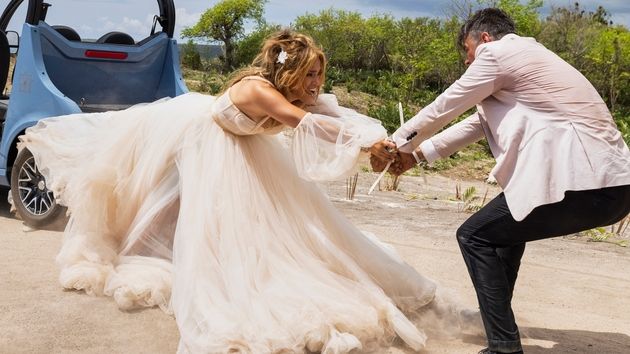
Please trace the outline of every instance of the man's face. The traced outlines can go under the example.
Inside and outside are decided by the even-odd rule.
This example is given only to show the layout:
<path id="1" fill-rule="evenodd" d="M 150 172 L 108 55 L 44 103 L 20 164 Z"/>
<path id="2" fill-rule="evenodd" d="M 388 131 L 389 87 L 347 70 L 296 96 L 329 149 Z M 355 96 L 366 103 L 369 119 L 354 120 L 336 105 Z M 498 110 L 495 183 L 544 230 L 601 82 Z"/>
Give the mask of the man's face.
<path id="1" fill-rule="evenodd" d="M 486 32 L 479 33 L 471 32 L 466 38 L 464 42 L 464 50 L 466 55 L 465 64 L 467 66 L 471 65 L 475 59 L 475 53 L 478 46 L 483 43 L 492 42 L 492 37 Z"/>

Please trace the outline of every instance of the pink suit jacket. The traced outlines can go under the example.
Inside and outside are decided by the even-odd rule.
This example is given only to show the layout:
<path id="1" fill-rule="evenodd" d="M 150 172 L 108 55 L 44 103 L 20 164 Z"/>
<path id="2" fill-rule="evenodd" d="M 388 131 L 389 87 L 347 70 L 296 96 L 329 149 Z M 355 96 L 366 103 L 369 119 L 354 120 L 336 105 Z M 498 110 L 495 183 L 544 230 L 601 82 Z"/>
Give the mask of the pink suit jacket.
<path id="1" fill-rule="evenodd" d="M 521 221 L 537 206 L 557 202 L 563 199 L 565 191 L 586 190 L 630 184 L 630 152 L 615 124 L 607 107 L 595 89 L 581 73 L 533 39 L 509 34 L 499 40 L 479 45 L 476 51 L 476 58 L 464 74 L 433 102 L 427 106 L 395 132 L 393 139 L 400 146 L 413 131 L 418 133 L 411 143 L 400 148 L 404 152 L 410 152 L 419 145 L 429 164 L 440 157 L 445 157 L 485 136 L 497 163 L 491 173 L 503 189 L 509 209 L 516 220 Z M 476 105 L 477 113 L 433 136 L 437 132 L 458 116 Z"/>

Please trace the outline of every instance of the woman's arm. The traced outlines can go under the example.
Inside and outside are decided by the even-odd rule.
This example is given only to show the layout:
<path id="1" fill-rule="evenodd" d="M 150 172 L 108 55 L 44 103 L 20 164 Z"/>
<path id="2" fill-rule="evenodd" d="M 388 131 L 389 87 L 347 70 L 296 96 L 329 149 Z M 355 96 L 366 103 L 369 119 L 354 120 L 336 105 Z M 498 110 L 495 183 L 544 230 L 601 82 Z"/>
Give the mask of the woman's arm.
<path id="1" fill-rule="evenodd" d="M 258 121 L 268 116 L 290 127 L 295 128 L 307 113 L 306 111 L 288 101 L 281 93 L 268 83 L 257 80 L 245 80 L 237 83 L 229 90 L 230 98 L 234 104 L 239 110 L 252 119 Z"/>
<path id="2" fill-rule="evenodd" d="M 311 142 L 315 144 L 317 140 L 331 144 L 342 146 L 358 145 L 366 148 L 370 147 L 370 152 L 376 154 L 379 158 L 387 160 L 392 158 L 393 154 L 380 146 L 387 143 L 375 138 L 370 139 L 368 132 L 374 133 L 384 130 L 377 121 L 369 122 L 367 117 L 358 118 L 351 115 L 349 110 L 340 109 L 342 117 L 335 117 L 319 114 L 311 114 L 291 102 L 272 86 L 268 83 L 256 80 L 238 82 L 230 91 L 232 102 L 245 114 L 256 121 L 268 116 L 292 128 L 297 128 L 304 119 L 308 121 L 306 126 L 302 126 L 297 136 L 305 134 L 314 138 Z M 357 120 L 365 121 L 361 124 L 357 124 Z M 371 124 L 372 128 L 365 128 Z"/>

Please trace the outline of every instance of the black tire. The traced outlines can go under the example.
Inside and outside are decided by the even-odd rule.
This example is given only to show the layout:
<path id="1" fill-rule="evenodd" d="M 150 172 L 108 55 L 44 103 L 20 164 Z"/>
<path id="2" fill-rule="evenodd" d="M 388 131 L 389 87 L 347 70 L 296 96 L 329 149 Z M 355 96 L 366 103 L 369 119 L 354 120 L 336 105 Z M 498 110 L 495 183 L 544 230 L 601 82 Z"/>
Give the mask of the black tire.
<path id="1" fill-rule="evenodd" d="M 11 194 L 16 211 L 22 219 L 26 225 L 37 228 L 43 228 L 49 225 L 57 223 L 65 218 L 66 208 L 58 204 L 55 199 L 52 192 L 47 188 L 45 178 L 40 172 L 36 164 L 32 153 L 27 149 L 22 149 L 19 153 L 14 162 L 11 174 Z"/>

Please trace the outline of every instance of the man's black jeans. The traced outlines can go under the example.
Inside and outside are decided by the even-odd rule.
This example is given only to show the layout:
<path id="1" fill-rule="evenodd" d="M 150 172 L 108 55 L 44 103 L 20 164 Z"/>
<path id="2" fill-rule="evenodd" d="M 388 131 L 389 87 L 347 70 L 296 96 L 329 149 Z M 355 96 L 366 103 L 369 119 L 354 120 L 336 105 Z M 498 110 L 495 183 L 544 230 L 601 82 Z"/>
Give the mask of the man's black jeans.
<path id="1" fill-rule="evenodd" d="M 503 192 L 467 220 L 457 231 L 457 239 L 471 278 L 476 291 L 490 350 L 506 353 L 516 352 L 522 350 L 518 330 L 511 307 L 512 293 L 526 242 L 564 235 L 612 224 L 620 220 L 630 212 L 630 185 L 591 190 L 566 192 L 562 201 L 537 207 L 523 220 L 516 222 L 509 211 Z"/>

